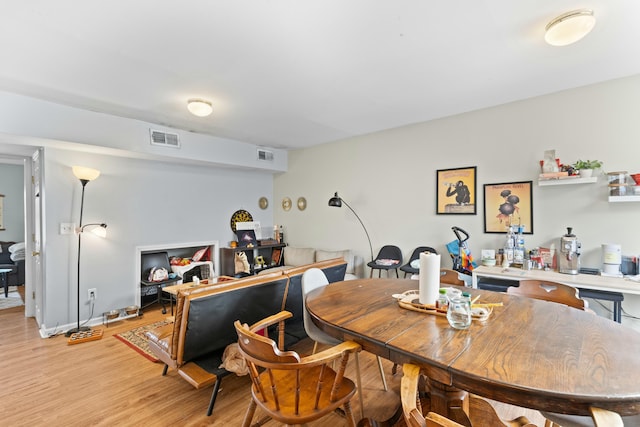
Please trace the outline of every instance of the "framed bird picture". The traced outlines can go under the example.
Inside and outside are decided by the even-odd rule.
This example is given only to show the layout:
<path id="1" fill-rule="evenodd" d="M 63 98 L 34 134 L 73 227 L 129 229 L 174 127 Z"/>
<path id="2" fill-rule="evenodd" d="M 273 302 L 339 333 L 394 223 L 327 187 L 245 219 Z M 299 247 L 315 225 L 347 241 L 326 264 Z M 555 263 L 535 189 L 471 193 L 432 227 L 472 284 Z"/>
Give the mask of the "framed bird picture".
<path id="1" fill-rule="evenodd" d="M 532 189 L 532 181 L 525 181 L 523 182 L 517 182 L 493 184 L 484 184 L 484 233 L 506 233 L 510 225 L 524 225 L 524 234 L 533 234 L 533 212 Z"/>
<path id="2" fill-rule="evenodd" d="M 476 166 L 452 169 L 437 170 L 436 183 L 436 214 L 476 214 Z"/>

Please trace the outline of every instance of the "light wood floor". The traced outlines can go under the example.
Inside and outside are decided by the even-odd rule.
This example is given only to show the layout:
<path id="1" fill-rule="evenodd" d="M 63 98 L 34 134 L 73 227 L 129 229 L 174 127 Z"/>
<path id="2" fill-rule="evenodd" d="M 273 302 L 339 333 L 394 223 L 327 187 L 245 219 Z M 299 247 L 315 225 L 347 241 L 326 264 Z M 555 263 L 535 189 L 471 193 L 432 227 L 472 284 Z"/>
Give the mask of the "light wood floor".
<path id="1" fill-rule="evenodd" d="M 212 387 L 197 391 L 171 369 L 165 377 L 161 376 L 162 365 L 149 361 L 115 338 L 114 334 L 165 318 L 158 309 L 149 310 L 141 317 L 114 322 L 103 328 L 105 333 L 101 340 L 67 346 L 67 338 L 62 335 L 46 339 L 40 338 L 35 320 L 24 317 L 24 306 L 0 311 L 0 416 L 0 426 L 134 426 L 198 426 L 202 425 L 237 426 L 241 424 L 249 398 L 249 378 L 232 375 L 224 378 L 212 417 L 207 417 L 206 412 Z M 387 418 L 397 409 L 400 374 L 391 375 L 391 362 L 385 362 L 384 366 L 390 390 L 384 393 L 374 357 L 363 352 L 360 358 L 363 377 L 365 416 L 381 419 Z M 499 404 L 499 413 L 508 419 L 523 414 L 538 425 L 543 425 L 541 417 L 536 411 L 530 411 Z M 344 425 L 344 420 L 335 413 L 309 425 L 333 427 Z M 302 353 L 309 353 L 313 345 L 310 340 L 303 340 L 296 349 Z M 359 418 L 360 411 L 357 396 L 352 402 L 355 416 Z M 355 379 L 353 363 L 349 364 L 348 375 Z M 272 421 L 267 426 L 280 425 Z"/>

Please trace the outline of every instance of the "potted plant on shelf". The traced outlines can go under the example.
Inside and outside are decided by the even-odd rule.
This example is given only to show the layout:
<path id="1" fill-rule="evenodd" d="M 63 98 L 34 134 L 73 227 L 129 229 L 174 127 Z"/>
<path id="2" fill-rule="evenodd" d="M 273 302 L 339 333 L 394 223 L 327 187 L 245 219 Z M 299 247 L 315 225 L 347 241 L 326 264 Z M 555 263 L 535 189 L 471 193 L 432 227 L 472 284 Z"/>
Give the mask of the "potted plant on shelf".
<path id="1" fill-rule="evenodd" d="M 587 178 L 592 176 L 594 169 L 598 169 L 602 167 L 602 162 L 598 160 L 579 160 L 573 164 L 574 169 L 579 171 L 580 177 Z"/>

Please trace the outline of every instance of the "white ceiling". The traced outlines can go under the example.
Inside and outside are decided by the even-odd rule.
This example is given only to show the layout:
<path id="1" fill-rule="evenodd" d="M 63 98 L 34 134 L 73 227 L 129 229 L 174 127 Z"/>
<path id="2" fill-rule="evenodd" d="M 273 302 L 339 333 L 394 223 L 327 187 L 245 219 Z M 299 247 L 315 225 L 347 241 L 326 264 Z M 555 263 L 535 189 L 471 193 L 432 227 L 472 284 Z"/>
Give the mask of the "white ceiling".
<path id="1" fill-rule="evenodd" d="M 85 0 L 3 0 L 0 10 L 0 89 L 102 112 L 277 148 L 299 148 L 487 107 L 611 79 L 640 73 L 640 1 L 634 0 L 466 0 Z M 552 47 L 543 42 L 544 25 L 558 14 L 583 7 L 593 8 L 598 21 L 592 33 L 571 47 Z M 185 108 L 187 98 L 202 97 L 213 101 L 214 114 L 205 118 L 192 117 Z"/>

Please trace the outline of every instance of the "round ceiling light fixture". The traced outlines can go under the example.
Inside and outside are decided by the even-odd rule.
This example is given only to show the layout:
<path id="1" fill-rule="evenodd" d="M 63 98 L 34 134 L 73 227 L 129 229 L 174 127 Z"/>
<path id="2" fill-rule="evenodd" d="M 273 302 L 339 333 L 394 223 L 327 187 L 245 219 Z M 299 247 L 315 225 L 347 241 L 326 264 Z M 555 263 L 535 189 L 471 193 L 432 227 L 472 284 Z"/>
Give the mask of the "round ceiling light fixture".
<path id="1" fill-rule="evenodd" d="M 545 41 L 549 44 L 555 46 L 565 46 L 576 42 L 583 38 L 592 30 L 595 25 L 596 21 L 593 10 L 587 9 L 580 9 L 565 13 L 555 18 L 546 25 L 545 32 Z"/>
<path id="2" fill-rule="evenodd" d="M 211 102 L 202 99 L 195 98 L 189 99 L 187 103 L 187 107 L 190 113 L 196 116 L 201 117 L 205 117 L 211 114 L 213 110 Z"/>

